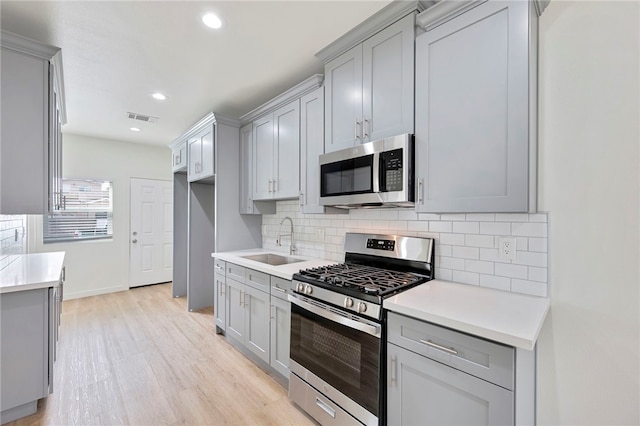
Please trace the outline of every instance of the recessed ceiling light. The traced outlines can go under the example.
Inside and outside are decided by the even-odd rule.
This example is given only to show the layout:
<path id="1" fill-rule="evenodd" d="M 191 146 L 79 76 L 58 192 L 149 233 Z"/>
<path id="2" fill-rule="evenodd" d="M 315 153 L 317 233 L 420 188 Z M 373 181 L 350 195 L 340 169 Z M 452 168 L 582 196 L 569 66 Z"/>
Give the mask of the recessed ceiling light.
<path id="1" fill-rule="evenodd" d="M 138 132 L 142 130 L 141 129 L 136 127 L 131 127 L 130 130 L 134 132 Z"/>
<path id="2" fill-rule="evenodd" d="M 218 29 L 222 27 L 222 20 L 216 15 L 212 13 L 207 13 L 209 14 L 205 14 L 202 18 L 203 23 L 207 26 L 214 29 Z"/>
<path id="3" fill-rule="evenodd" d="M 166 96 L 161 93 L 157 92 L 152 94 L 152 97 L 157 100 L 165 100 L 166 98 Z"/>

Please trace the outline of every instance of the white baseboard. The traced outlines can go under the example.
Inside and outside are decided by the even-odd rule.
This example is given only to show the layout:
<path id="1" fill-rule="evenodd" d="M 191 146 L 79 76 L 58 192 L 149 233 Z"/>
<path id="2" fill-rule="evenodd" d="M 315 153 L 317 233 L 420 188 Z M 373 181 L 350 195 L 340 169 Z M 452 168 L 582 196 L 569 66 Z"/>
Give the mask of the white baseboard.
<path id="1" fill-rule="evenodd" d="M 110 287 L 84 291 L 78 292 L 71 292 L 65 287 L 63 295 L 64 300 L 69 300 L 87 297 L 105 294 L 123 291 L 129 290 L 129 287 L 115 286 L 117 287 Z"/>

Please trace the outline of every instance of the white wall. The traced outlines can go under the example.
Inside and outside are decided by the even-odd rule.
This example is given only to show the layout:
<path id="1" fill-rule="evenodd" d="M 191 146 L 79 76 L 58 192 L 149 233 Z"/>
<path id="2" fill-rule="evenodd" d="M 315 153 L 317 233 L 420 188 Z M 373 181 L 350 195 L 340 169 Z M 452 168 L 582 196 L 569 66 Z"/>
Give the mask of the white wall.
<path id="1" fill-rule="evenodd" d="M 544 326 L 538 344 L 538 422 L 545 425 L 640 425 L 640 400 L 639 215 L 639 148 L 640 8 L 638 2 L 580 2 L 552 1 L 540 20 L 540 45 L 539 78 L 540 208 L 549 212 L 550 274 L 551 313 Z"/>
<path id="2" fill-rule="evenodd" d="M 114 141 L 69 134 L 63 134 L 63 177 L 105 178 L 113 181 L 114 206 L 113 219 L 113 238 L 109 240 L 80 241 L 55 244 L 42 244 L 42 222 L 40 217 L 30 218 L 30 252 L 65 251 L 66 279 L 64 297 L 69 299 L 129 289 L 129 244 L 130 177 L 166 180 L 173 181 L 171 167 L 171 152 L 168 147 L 158 147 Z"/>

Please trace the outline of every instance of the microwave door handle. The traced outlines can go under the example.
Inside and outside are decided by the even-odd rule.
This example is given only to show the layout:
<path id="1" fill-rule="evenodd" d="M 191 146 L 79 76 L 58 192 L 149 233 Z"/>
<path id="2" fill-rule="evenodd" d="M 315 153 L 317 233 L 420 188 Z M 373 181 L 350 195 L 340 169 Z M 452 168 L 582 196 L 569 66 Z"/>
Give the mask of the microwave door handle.
<path id="1" fill-rule="evenodd" d="M 380 180 L 381 178 L 379 172 L 380 174 L 380 153 L 376 151 L 373 155 L 373 172 L 372 170 L 373 176 L 373 193 L 379 193 L 380 191 Z"/>
<path id="2" fill-rule="evenodd" d="M 376 326 L 363 323 L 334 313 L 317 306 L 308 303 L 299 299 L 293 295 L 289 295 L 288 300 L 301 308 L 306 310 L 331 321 L 353 328 L 371 335 L 375 337 L 380 337 L 381 331 L 380 326 Z"/>

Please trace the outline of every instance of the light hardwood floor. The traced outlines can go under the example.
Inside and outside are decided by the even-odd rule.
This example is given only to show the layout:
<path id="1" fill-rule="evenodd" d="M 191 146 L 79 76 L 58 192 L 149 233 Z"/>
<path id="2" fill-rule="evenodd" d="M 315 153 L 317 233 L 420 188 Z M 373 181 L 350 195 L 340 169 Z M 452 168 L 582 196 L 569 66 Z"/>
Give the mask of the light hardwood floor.
<path id="1" fill-rule="evenodd" d="M 198 425 L 234 424 L 251 425 L 314 425 L 312 421 L 289 401 L 284 388 L 214 332 L 212 309 L 191 313 L 187 311 L 185 298 L 172 299 L 171 284 L 161 284 L 127 291 L 63 302 L 62 320 L 54 380 L 54 393 L 39 401 L 37 413 L 8 425 L 171 425 L 175 424 Z"/>

